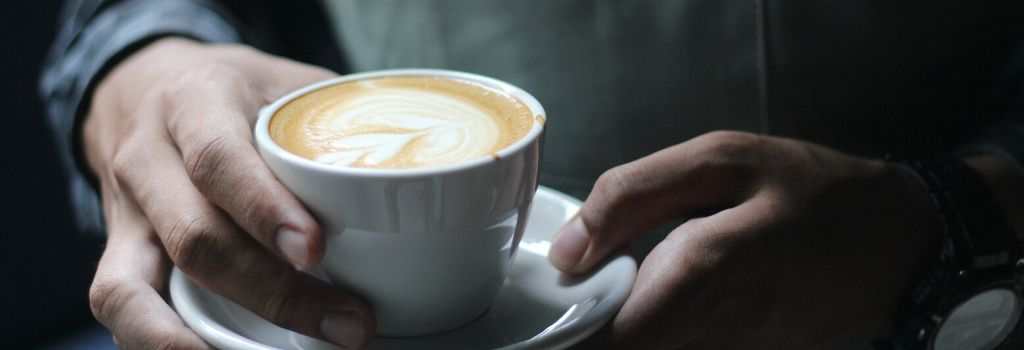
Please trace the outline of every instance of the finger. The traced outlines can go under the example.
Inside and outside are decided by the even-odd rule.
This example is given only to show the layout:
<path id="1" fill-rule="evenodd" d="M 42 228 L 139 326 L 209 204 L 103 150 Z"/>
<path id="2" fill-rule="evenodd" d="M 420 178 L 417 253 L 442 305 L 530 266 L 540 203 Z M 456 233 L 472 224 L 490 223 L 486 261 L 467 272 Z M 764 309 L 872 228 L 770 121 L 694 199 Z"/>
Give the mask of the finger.
<path id="1" fill-rule="evenodd" d="M 754 344 L 734 344 L 729 332 L 740 331 L 750 336 L 764 330 L 759 322 L 766 308 L 771 306 L 771 296 L 768 292 L 760 298 L 750 298 L 750 284 L 770 286 L 775 282 L 770 274 L 755 274 L 749 263 L 736 264 L 747 256 L 752 256 L 750 249 L 760 249 L 750 242 L 735 238 L 749 232 L 757 220 L 762 204 L 748 202 L 739 206 L 722 211 L 711 216 L 688 221 L 671 232 L 646 258 L 640 268 L 630 294 L 613 320 L 585 343 L 608 349 L 715 348 L 752 348 Z M 730 281 L 745 281 L 746 285 L 738 284 Z"/>
<path id="2" fill-rule="evenodd" d="M 613 251 L 660 224 L 672 219 L 697 217 L 736 205 L 749 196 L 757 185 L 759 158 L 751 151 L 756 150 L 761 137 L 755 135 L 718 131 L 660 151 L 636 161 L 619 166 L 603 174 L 597 181 L 592 192 L 583 205 L 578 215 L 563 227 L 555 238 L 549 257 L 554 266 L 566 272 L 581 273 L 590 269 Z"/>
<path id="3" fill-rule="evenodd" d="M 98 321 L 112 331 L 115 344 L 120 348 L 131 349 L 168 349 L 173 348 L 204 349 L 209 348 L 196 334 L 187 328 L 161 295 L 166 289 L 167 274 L 169 266 L 155 235 L 137 207 L 127 201 L 112 199 L 112 194 L 105 192 L 105 210 L 108 227 L 108 241 L 89 294 L 91 308 Z"/>
<path id="4" fill-rule="evenodd" d="M 119 176 L 130 190 L 155 228 L 169 256 L 178 267 L 200 285 L 234 301 L 264 318 L 285 328 L 354 348 L 363 347 L 374 333 L 375 322 L 368 306 L 353 296 L 339 293 L 328 284 L 296 270 L 270 253 L 239 228 L 222 212 L 205 199 L 189 180 L 175 149 L 166 143 L 150 144 L 146 152 L 137 154 L 128 153 L 115 164 L 133 164 L 117 166 Z"/>
<path id="5" fill-rule="evenodd" d="M 295 197 L 280 184 L 264 163 L 252 145 L 251 130 L 246 118 L 247 114 L 256 115 L 255 107 L 260 105 L 252 91 L 231 78 L 208 73 L 188 82 L 187 88 L 176 90 L 174 100 L 191 102 L 172 107 L 167 127 L 174 144 L 178 144 L 189 178 L 207 199 L 226 212 L 242 228 L 270 250 L 278 253 L 299 269 L 307 270 L 321 262 L 325 248 L 324 238 L 316 222 Z"/>

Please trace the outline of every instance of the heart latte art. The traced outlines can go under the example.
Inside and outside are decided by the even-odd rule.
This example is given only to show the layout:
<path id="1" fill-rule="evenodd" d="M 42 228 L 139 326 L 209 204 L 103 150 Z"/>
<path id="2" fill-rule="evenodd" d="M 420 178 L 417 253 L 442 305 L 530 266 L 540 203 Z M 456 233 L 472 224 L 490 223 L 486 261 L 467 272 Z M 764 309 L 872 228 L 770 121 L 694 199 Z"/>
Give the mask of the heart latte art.
<path id="1" fill-rule="evenodd" d="M 533 127 L 534 117 L 522 102 L 507 94 L 475 83 L 449 78 L 421 76 L 401 76 L 353 81 L 325 87 L 294 99 L 277 111 L 270 122 L 270 136 L 277 144 L 292 153 L 322 163 L 345 167 L 372 168 L 412 168 L 445 165 L 492 155 L 523 137 Z"/>

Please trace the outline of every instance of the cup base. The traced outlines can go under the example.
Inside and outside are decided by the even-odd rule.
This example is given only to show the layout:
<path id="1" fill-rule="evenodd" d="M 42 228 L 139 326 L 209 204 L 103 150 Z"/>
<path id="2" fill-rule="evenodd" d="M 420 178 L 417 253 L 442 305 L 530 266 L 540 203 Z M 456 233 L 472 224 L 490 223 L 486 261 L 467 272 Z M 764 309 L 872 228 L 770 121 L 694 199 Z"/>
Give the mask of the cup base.
<path id="1" fill-rule="evenodd" d="M 443 327 L 438 327 L 439 323 L 429 324 L 422 327 L 404 327 L 400 329 L 389 329 L 378 324 L 377 337 L 394 339 L 413 338 L 440 334 L 458 329 L 470 324 L 482 317 L 490 308 L 490 304 L 480 312 L 473 315 L 472 317 L 459 322 L 448 323 Z"/>

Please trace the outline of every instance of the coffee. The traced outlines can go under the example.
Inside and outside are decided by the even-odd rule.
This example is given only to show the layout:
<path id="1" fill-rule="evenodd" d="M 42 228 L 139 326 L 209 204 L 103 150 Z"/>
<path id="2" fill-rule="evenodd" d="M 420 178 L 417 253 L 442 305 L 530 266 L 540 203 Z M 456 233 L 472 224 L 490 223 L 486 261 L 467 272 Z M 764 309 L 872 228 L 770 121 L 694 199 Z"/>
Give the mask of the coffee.
<path id="1" fill-rule="evenodd" d="M 284 149 L 299 156 L 322 163 L 345 167 L 391 169 L 428 167 L 452 164 L 495 154 L 523 137 L 532 127 L 535 118 L 524 103 L 506 93 L 476 83 L 453 78 L 426 76 L 393 76 L 346 82 L 321 88 L 296 98 L 279 109 L 272 117 L 269 127 L 270 137 Z"/>
<path id="2" fill-rule="evenodd" d="M 401 69 L 352 74 L 307 86 L 288 94 L 260 110 L 253 135 L 258 152 L 274 175 L 317 219 L 326 239 L 322 276 L 338 288 L 362 297 L 374 309 L 378 335 L 407 337 L 433 334 L 465 325 L 485 312 L 503 285 L 528 220 L 539 172 L 545 110 L 532 95 L 510 84 L 470 73 L 428 69 Z M 310 159 L 340 166 L 326 172 L 323 166 L 311 166 Z"/>

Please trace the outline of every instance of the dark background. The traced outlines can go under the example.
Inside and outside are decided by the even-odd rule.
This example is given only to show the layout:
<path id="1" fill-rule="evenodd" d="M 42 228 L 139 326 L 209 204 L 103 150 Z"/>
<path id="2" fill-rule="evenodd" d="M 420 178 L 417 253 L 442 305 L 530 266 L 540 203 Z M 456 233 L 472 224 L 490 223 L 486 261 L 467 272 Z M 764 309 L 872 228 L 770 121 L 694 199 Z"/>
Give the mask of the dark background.
<path id="1" fill-rule="evenodd" d="M 62 347 L 60 342 L 83 330 L 97 327 L 90 314 L 87 301 L 88 287 L 101 251 L 102 237 L 91 237 L 75 231 L 70 213 L 64 176 L 37 92 L 37 79 L 47 50 L 54 37 L 60 4 L 57 0 L 37 1 L 6 1 L 0 14 L 0 95 L 0 163 L 0 282 L 0 349 L 20 349 L 41 347 Z"/>

